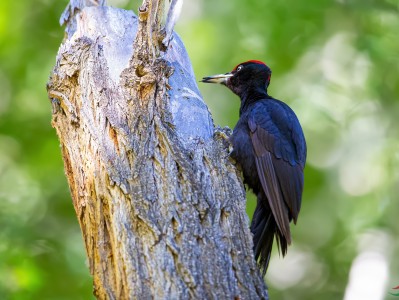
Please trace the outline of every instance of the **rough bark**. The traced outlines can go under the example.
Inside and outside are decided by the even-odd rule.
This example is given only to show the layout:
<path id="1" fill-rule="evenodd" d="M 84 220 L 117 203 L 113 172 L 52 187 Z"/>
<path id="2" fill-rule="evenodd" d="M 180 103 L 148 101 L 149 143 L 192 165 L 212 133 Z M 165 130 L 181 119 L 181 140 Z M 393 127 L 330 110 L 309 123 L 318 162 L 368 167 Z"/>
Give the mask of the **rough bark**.
<path id="1" fill-rule="evenodd" d="M 82 231 L 94 284 L 94 294 L 99 299 L 250 299 L 267 298 L 267 292 L 253 257 L 251 236 L 245 211 L 245 194 L 240 176 L 228 155 L 227 130 L 215 129 L 210 114 L 199 93 L 188 56 L 180 39 L 174 33 L 170 45 L 160 25 L 161 1 L 144 2 L 137 18 L 132 12 L 101 6 L 84 7 L 84 3 L 78 7 L 69 6 L 63 21 L 67 23 L 67 35 L 58 52 L 56 64 L 48 85 L 48 93 L 53 105 L 53 123 L 60 140 L 65 170 L 78 220 Z"/>

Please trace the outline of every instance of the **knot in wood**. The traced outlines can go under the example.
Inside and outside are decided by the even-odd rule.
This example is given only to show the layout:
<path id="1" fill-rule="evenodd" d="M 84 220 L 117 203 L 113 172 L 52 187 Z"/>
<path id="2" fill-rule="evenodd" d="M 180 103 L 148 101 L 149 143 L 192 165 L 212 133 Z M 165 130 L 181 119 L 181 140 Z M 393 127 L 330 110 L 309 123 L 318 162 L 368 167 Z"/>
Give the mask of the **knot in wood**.
<path id="1" fill-rule="evenodd" d="M 139 21 L 143 22 L 147 21 L 149 12 L 148 6 L 148 2 L 144 3 L 141 7 L 140 5 L 138 12 L 139 12 Z"/>

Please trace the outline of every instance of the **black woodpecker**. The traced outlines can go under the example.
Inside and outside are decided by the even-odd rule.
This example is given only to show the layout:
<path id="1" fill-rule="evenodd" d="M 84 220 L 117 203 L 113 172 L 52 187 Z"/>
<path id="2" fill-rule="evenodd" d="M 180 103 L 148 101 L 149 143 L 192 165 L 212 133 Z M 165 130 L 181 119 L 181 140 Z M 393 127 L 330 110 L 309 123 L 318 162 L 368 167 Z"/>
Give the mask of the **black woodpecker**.
<path id="1" fill-rule="evenodd" d="M 238 121 L 230 138 L 233 148 L 231 155 L 240 165 L 243 172 L 244 181 L 257 197 L 257 204 L 250 227 L 253 237 L 255 258 L 258 262 L 262 275 L 266 273 L 270 258 L 274 236 L 276 237 L 278 247 L 283 256 L 287 253 L 287 246 L 291 244 L 290 221 L 292 220 L 296 224 L 301 205 L 301 201 L 304 182 L 304 170 L 307 149 L 303 132 L 297 117 L 291 108 L 285 103 L 270 96 L 267 91 L 271 77 L 271 70 L 265 63 L 255 60 L 251 60 L 238 65 L 229 73 L 206 77 L 201 80 L 206 83 L 219 83 L 225 85 L 234 93 L 240 97 L 241 102 Z"/>

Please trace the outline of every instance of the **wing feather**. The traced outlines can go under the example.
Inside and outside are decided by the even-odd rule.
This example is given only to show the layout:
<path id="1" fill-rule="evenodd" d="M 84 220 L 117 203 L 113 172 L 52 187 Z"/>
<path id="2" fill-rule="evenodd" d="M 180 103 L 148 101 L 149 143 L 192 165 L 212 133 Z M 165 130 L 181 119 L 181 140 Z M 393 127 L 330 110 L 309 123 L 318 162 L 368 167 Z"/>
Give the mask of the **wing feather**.
<path id="1" fill-rule="evenodd" d="M 289 226 L 288 212 L 283 197 L 276 174 L 274 168 L 270 152 L 266 151 L 261 157 L 257 156 L 255 160 L 259 177 L 264 191 L 268 200 L 269 205 L 275 218 L 277 225 L 282 233 L 286 238 L 289 245 L 291 242 L 291 238 Z"/>
<path id="2" fill-rule="evenodd" d="M 302 152 L 302 149 L 297 149 L 296 144 L 286 139 L 280 134 L 270 118 L 266 118 L 263 114 L 261 121 L 256 115 L 248 119 L 248 123 L 252 144 L 254 148 L 257 171 L 262 187 L 267 197 L 269 205 L 275 218 L 277 224 L 282 234 L 286 237 L 288 244 L 291 240 L 289 225 L 291 218 L 296 222 L 300 210 L 303 185 L 303 168 L 302 157 L 298 157 L 298 152 Z"/>

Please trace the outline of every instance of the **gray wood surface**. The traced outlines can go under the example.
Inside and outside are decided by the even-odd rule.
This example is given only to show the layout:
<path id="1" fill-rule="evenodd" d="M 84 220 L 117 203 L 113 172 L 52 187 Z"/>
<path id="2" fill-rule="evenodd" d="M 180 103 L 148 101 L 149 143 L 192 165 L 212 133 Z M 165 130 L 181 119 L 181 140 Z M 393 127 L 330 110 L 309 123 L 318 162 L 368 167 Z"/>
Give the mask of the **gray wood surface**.
<path id="1" fill-rule="evenodd" d="M 150 20 L 157 21 L 162 10 L 154 10 L 145 0 L 138 17 L 129 11 L 103 6 L 80 7 L 63 19 L 67 24 L 67 36 L 60 47 L 48 86 L 48 93 L 53 105 L 52 123 L 59 137 L 67 177 L 76 213 L 81 227 L 91 273 L 94 280 L 94 293 L 98 299 L 267 299 L 267 291 L 253 257 L 252 240 L 245 211 L 245 195 L 240 174 L 229 157 L 228 130 L 215 129 L 211 116 L 199 92 L 189 58 L 179 37 L 175 33 L 166 52 L 162 48 L 162 26 L 149 24 Z"/>

